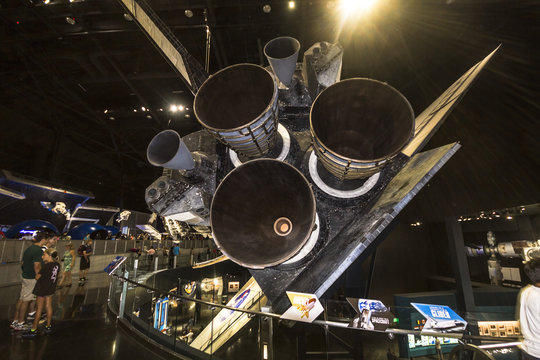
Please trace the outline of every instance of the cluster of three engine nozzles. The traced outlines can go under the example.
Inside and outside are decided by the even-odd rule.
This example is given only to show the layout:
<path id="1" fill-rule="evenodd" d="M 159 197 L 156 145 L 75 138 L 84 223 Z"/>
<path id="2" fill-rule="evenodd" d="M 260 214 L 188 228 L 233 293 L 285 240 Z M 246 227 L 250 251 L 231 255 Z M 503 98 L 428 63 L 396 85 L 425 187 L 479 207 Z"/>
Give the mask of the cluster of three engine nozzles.
<path id="1" fill-rule="evenodd" d="M 225 254 L 238 263 L 250 267 L 258 268 L 279 264 L 294 256 L 310 237 L 315 220 L 315 200 L 308 181 L 296 168 L 281 161 L 267 159 L 246 162 L 228 174 L 217 189 L 212 203 L 211 222 L 215 241 Z M 332 174 L 342 180 L 368 177 L 377 172 L 409 142 L 414 132 L 414 117 L 412 108 L 404 96 L 392 87 L 379 81 L 362 78 L 355 78 L 338 82 L 321 91 L 313 103 L 310 114 L 310 133 L 315 154 L 324 167 Z M 267 43 L 264 50 L 274 74 L 255 64 L 237 64 L 221 70 L 210 77 L 200 88 L 195 98 L 194 109 L 198 121 L 213 135 L 232 150 L 248 158 L 263 157 L 274 147 L 278 123 L 278 80 L 286 86 L 291 85 L 296 70 L 300 44 L 295 38 L 281 37 Z M 165 154 L 154 150 L 163 148 L 157 144 L 152 152 L 152 142 L 148 149 L 148 158 L 152 164 L 165 167 L 172 162 L 181 163 L 185 166 L 194 166 L 181 150 L 173 154 L 175 147 L 178 151 L 184 146 L 179 136 L 168 134 L 158 141 L 167 142 L 172 150 Z"/>

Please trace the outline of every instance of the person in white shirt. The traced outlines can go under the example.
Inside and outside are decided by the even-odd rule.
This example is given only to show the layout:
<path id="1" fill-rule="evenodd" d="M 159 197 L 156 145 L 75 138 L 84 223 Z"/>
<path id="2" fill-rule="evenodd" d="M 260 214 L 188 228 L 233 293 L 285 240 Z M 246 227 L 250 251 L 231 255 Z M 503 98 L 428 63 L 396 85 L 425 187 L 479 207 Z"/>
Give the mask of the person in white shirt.
<path id="1" fill-rule="evenodd" d="M 532 285 L 528 285 L 520 291 L 518 308 L 519 310 L 519 318 L 521 333 L 523 337 L 523 341 L 521 346 L 522 350 L 522 360 L 540 360 L 540 259 L 532 259 L 525 264 L 524 269 L 525 272 L 532 282 Z"/>

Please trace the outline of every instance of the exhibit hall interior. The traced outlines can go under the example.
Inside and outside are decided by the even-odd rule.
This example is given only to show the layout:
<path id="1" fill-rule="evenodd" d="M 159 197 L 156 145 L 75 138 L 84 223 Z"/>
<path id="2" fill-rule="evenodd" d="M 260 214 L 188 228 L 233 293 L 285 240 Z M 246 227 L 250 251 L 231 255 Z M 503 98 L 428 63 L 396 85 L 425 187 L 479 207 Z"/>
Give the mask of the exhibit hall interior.
<path id="1" fill-rule="evenodd" d="M 536 34 L 540 5 L 537 1 L 409 0 L 217 1 L 209 0 L 4 0 L 0 5 L 0 65 L 0 145 L 0 351 L 12 359 L 201 359 L 515 360 L 540 358 L 540 187 L 536 178 L 540 165 L 540 120 Z"/>

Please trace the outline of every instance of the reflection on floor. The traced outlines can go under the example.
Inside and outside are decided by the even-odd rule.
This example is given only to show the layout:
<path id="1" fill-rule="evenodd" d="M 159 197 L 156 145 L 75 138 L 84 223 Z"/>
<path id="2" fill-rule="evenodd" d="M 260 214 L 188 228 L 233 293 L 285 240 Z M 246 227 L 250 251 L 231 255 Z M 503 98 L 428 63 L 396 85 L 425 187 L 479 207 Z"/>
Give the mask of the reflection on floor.
<path id="1" fill-rule="evenodd" d="M 20 286 L 5 287 L 1 289 L 0 308 L 0 358 L 8 360 L 23 359 L 27 360 L 98 359 L 128 359 L 157 360 L 162 359 L 139 343 L 137 339 L 116 326 L 115 320 L 107 315 L 106 305 L 108 295 L 109 277 L 104 274 L 90 274 L 88 282 L 80 288 L 76 282 L 70 287 L 58 289 L 53 299 L 54 308 L 53 331 L 50 335 L 41 335 L 34 339 L 23 339 L 20 333 L 14 332 L 9 329 L 9 323 L 14 313 L 14 305 L 19 294 Z"/>

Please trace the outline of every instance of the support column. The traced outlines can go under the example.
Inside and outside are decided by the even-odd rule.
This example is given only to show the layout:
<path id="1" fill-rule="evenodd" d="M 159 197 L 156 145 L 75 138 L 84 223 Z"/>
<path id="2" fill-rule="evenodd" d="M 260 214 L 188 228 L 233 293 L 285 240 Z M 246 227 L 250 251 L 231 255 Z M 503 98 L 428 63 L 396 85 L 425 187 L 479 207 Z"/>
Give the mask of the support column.
<path id="1" fill-rule="evenodd" d="M 475 311 L 475 307 L 469 269 L 466 255 L 462 229 L 461 226 L 456 217 L 447 217 L 445 220 L 446 229 L 449 242 L 449 253 L 456 282 L 456 297 L 458 309 L 467 312 Z"/>
<path id="2" fill-rule="evenodd" d="M 266 317 L 262 316 L 260 323 L 260 352 L 262 360 L 273 360 L 273 317 Z M 261 308 L 262 312 L 270 313 L 272 309 L 271 306 L 265 306 Z"/>
<path id="3" fill-rule="evenodd" d="M 123 281 L 119 307 L 118 318 L 123 318 L 127 293 L 128 283 L 125 281 Z M 129 274 L 130 273 L 126 270 L 124 273 L 124 278 L 128 279 Z"/>

